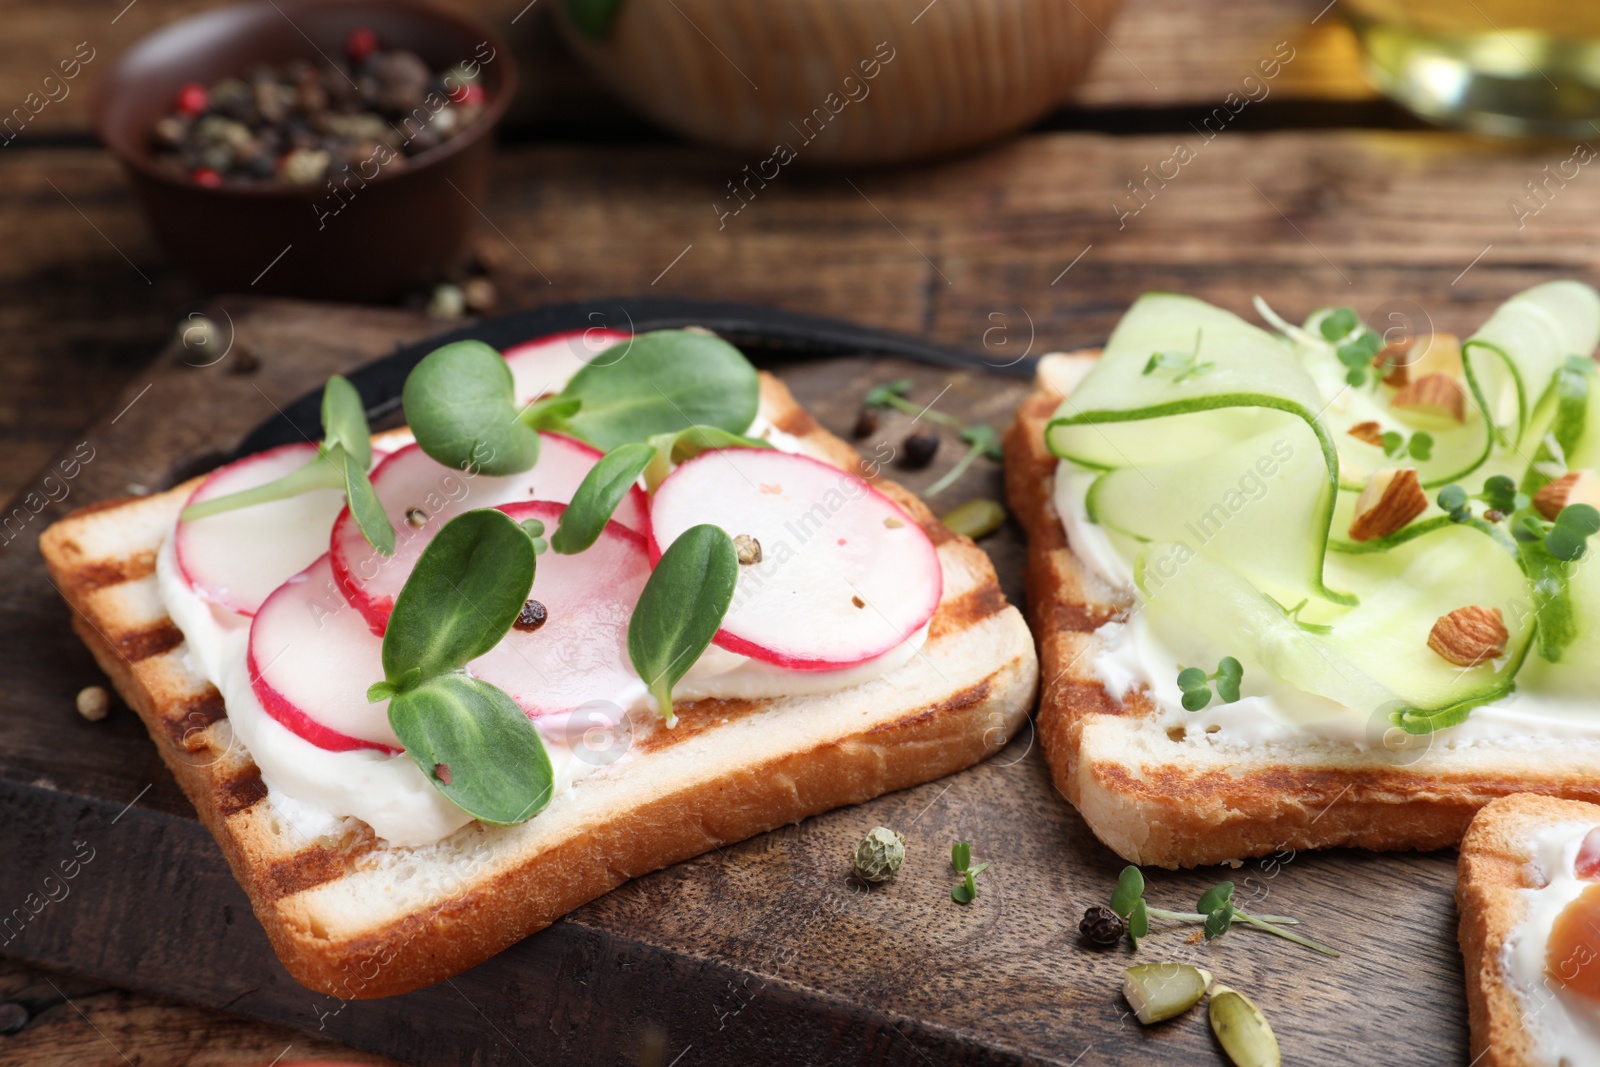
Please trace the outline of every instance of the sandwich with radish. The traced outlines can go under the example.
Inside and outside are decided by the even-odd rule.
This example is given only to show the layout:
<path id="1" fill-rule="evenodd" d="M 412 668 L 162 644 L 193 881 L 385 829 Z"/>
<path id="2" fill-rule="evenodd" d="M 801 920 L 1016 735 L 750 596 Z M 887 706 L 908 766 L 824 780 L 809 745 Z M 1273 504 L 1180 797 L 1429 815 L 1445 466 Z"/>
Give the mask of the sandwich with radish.
<path id="1" fill-rule="evenodd" d="M 402 993 L 470 966 L 628 878 L 810 815 L 949 774 L 998 750 L 1025 717 L 1036 687 L 1036 657 L 1025 625 L 999 592 L 988 558 L 815 423 L 776 379 L 758 373 L 733 346 L 701 330 L 547 337 L 501 353 L 478 342 L 453 342 L 424 357 L 403 386 L 406 429 L 371 434 L 357 390 L 336 375 L 323 390 L 323 439 L 251 455 L 168 492 L 75 513 L 46 531 L 41 547 L 90 648 L 135 709 L 228 858 L 286 967 L 305 985 L 349 999 Z M 155 628 L 174 635 L 164 646 L 125 639 Z"/>
<path id="2" fill-rule="evenodd" d="M 1231 861 L 1281 850 L 1319 847 L 1434 848 L 1457 844 L 1474 812 L 1496 797 L 1523 790 L 1582 800 L 1600 799 L 1600 576 L 1591 539 L 1600 528 L 1600 387 L 1592 357 L 1600 332 L 1600 294 L 1578 282 L 1556 280 L 1514 295 L 1464 340 L 1435 331 L 1381 334 L 1349 308 L 1320 308 L 1296 326 L 1257 299 L 1264 327 L 1188 296 L 1147 293 L 1128 310 L 1101 352 L 1048 355 L 1006 438 L 1008 496 L 1029 534 L 1027 589 L 1045 679 L 1038 730 L 1057 785 L 1103 841 L 1131 862 L 1174 867 Z"/>

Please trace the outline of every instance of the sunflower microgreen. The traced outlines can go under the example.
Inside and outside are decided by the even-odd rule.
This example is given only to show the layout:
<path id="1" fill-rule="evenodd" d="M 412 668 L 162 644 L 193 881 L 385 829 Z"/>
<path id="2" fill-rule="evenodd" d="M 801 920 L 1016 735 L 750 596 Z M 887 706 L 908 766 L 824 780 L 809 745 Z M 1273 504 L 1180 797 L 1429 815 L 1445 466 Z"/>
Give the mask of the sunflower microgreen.
<path id="1" fill-rule="evenodd" d="M 526 714 L 502 690 L 462 672 L 465 666 L 497 645 L 514 624 L 530 593 L 537 563 L 531 529 L 498 510 L 479 508 L 448 521 L 425 548 L 395 602 L 382 645 L 383 679 L 369 687 L 368 701 L 389 700 L 388 722 L 412 759 L 434 787 L 464 811 L 483 822 L 502 825 L 524 822 L 546 807 L 553 792 L 553 770 L 540 735 Z"/>
<path id="2" fill-rule="evenodd" d="M 374 492 L 368 474 L 373 458 L 370 433 L 363 403 L 353 385 L 341 375 L 330 376 L 324 388 L 321 414 L 324 436 L 315 456 L 300 468 L 280 478 L 256 487 L 187 506 L 180 515 L 182 521 L 194 521 L 242 508 L 289 498 L 321 489 L 343 489 L 353 517 L 366 540 L 383 554 L 393 554 L 396 534 Z"/>
<path id="3" fill-rule="evenodd" d="M 701 524 L 684 531 L 664 552 L 652 572 L 634 608 L 627 634 L 629 657 L 669 726 L 677 724 L 672 701 L 672 689 L 712 642 L 731 603 L 737 581 L 739 564 L 733 542 L 727 533 L 715 525 Z"/>

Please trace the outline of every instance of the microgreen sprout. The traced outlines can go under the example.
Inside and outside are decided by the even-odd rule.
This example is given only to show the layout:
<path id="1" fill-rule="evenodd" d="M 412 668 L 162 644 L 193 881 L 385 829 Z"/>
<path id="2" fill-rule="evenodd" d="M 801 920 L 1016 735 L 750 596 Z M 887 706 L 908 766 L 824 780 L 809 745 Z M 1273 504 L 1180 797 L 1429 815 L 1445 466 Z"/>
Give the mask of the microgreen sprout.
<path id="1" fill-rule="evenodd" d="M 991 866 L 991 862 L 985 862 L 973 867 L 971 861 L 971 847 L 969 842 L 962 841 L 952 847 L 952 866 L 956 873 L 964 876 L 964 880 L 952 887 L 951 896 L 956 903 L 965 905 L 971 903 L 978 895 L 976 877 Z"/>
<path id="2" fill-rule="evenodd" d="M 1206 940 L 1222 936 L 1237 921 L 1291 941 L 1328 956 L 1339 957 L 1338 951 L 1281 928 L 1299 924 L 1299 920 L 1281 915 L 1250 915 L 1233 902 L 1234 883 L 1225 881 L 1208 890 L 1200 897 L 1197 912 L 1172 911 L 1149 906 L 1144 899 L 1145 882 L 1139 868 L 1130 865 L 1123 869 L 1111 898 L 1111 910 L 1125 920 L 1130 939 L 1137 950 L 1140 938 L 1148 936 L 1150 918 L 1204 924 Z"/>
<path id="3" fill-rule="evenodd" d="M 992 428 L 982 423 L 961 429 L 960 437 L 969 446 L 968 450 L 949 471 L 923 492 L 924 498 L 934 496 L 950 486 L 966 472 L 978 458 L 983 457 L 999 460 L 1003 455 L 998 436 Z"/>
<path id="4" fill-rule="evenodd" d="M 194 521 L 240 508 L 285 499 L 320 489 L 343 489 L 353 518 L 366 540 L 384 556 L 394 553 L 395 531 L 375 493 L 368 474 L 373 458 L 369 428 L 362 400 L 349 380 L 334 374 L 325 385 L 321 410 L 324 439 L 317 447 L 316 455 L 300 468 L 280 478 L 259 486 L 187 506 L 179 517 L 184 521 Z"/>
<path id="5" fill-rule="evenodd" d="M 1542 521 L 1535 512 L 1523 512 L 1512 524 L 1511 532 L 1514 539 L 1524 543 L 1542 542 L 1544 549 L 1558 561 L 1573 562 L 1583 557 L 1586 551 L 1588 538 L 1600 531 L 1600 512 L 1588 504 L 1572 504 L 1563 508 L 1552 522 Z"/>
<path id="6" fill-rule="evenodd" d="M 1432 435 L 1426 432 L 1417 432 L 1408 439 L 1401 432 L 1389 431 L 1381 434 L 1381 444 L 1386 457 L 1393 459 L 1409 457 L 1425 462 L 1431 458 L 1431 452 L 1434 442 Z"/>
<path id="7" fill-rule="evenodd" d="M 1352 386 L 1360 386 L 1366 382 L 1372 370 L 1374 359 L 1384 346 L 1381 336 L 1363 324 L 1352 308 L 1340 307 L 1330 313 L 1319 322 L 1318 328 L 1324 340 L 1335 346 L 1336 356 L 1346 369 L 1346 382 Z"/>
<path id="8" fill-rule="evenodd" d="M 1211 682 L 1215 682 L 1216 694 L 1225 703 L 1232 703 L 1240 700 L 1240 685 L 1243 669 L 1239 661 L 1231 656 L 1225 656 L 1219 662 L 1215 673 L 1207 674 L 1202 668 L 1192 667 L 1181 669 L 1177 676 L 1177 683 L 1182 693 L 1182 706 L 1189 711 L 1194 712 L 1204 709 L 1211 701 Z"/>
<path id="9" fill-rule="evenodd" d="M 1485 518 L 1492 522 L 1529 507 L 1529 498 L 1526 494 L 1518 492 L 1515 482 L 1506 475 L 1496 475 L 1486 479 L 1481 493 L 1469 494 L 1461 485 L 1453 484 L 1443 487 L 1436 496 L 1436 503 L 1454 522 L 1463 523 L 1473 519 L 1470 501 L 1477 500 L 1486 504 Z"/>
<path id="10" fill-rule="evenodd" d="M 1142 375 L 1150 375 L 1159 370 L 1173 372 L 1172 384 L 1180 384 L 1192 377 L 1202 375 L 1214 369 L 1214 362 L 1198 362 L 1202 330 L 1197 328 L 1194 345 L 1191 351 L 1159 351 L 1152 354 L 1143 369 Z"/>
<path id="11" fill-rule="evenodd" d="M 1331 957 L 1339 957 L 1340 953 L 1336 950 L 1289 931 L 1280 928 L 1284 921 L 1282 917 L 1252 916 L 1233 903 L 1234 882 L 1224 881 L 1202 894 L 1196 907 L 1204 917 L 1205 939 L 1211 940 L 1227 932 L 1236 920 Z"/>
<path id="12" fill-rule="evenodd" d="M 959 429 L 963 425 L 958 418 L 916 404 L 908 399 L 913 386 L 910 379 L 900 379 L 878 385 L 867 392 L 862 401 L 863 407 L 871 409 L 892 408 L 906 414 L 926 418 L 949 427 Z"/>

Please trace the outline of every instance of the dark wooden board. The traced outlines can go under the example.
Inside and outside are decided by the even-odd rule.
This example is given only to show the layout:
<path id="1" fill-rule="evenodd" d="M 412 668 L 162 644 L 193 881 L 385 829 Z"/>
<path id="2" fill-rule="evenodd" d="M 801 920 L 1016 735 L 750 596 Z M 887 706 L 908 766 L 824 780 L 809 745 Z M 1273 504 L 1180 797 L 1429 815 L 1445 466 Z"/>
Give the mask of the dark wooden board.
<path id="1" fill-rule="evenodd" d="M 231 448 L 250 427 L 336 370 L 347 370 L 427 333 L 428 323 L 405 313 L 264 301 L 222 300 L 257 369 L 241 374 L 235 357 L 199 370 L 169 349 L 83 437 L 95 450 L 63 505 L 53 505 L 0 551 L 0 669 L 9 682 L 0 701 L 0 917 L 41 898 L 58 863 L 93 848 L 65 896 L 0 936 L 0 954 L 308 1031 L 417 1064 L 644 1063 L 1171 1063 L 1219 1062 L 1201 1012 L 1146 1032 L 1128 1017 L 1117 991 L 1128 952 L 1088 950 L 1075 932 L 1083 906 L 1105 898 L 1121 862 L 1098 844 L 1051 786 L 1029 729 L 995 759 L 959 775 L 800 823 L 634 881 L 456 979 L 394 1000 L 345 1003 L 301 989 L 279 967 L 223 861 L 125 707 L 100 724 L 82 722 L 71 707 L 77 688 L 100 679 L 34 554 L 37 529 L 67 506 L 170 483 Z M 1455 1063 L 1465 1059 L 1465 1012 L 1453 929 L 1453 856 L 1334 853 L 1271 857 L 1236 870 L 1150 874 L 1154 901 L 1179 908 L 1223 875 L 1239 881 L 1243 898 L 1304 919 L 1309 930 L 1346 950 L 1336 962 L 1243 930 L 1209 946 L 1186 943 L 1187 929 L 1162 930 L 1138 958 L 1196 960 L 1254 996 L 1272 1019 L 1291 1063 Z M 1012 378 L 856 357 L 786 365 L 781 375 L 829 428 L 846 431 L 863 388 L 887 377 L 913 377 L 917 396 L 961 417 L 1002 426 L 1025 386 Z M 848 851 L 859 833 L 881 822 L 907 834 L 909 859 L 896 882 L 865 894 L 848 882 Z M 994 864 L 971 908 L 949 901 L 948 846 L 963 838 Z M 1012 595 L 1017 594 L 1021 544 L 1010 526 L 986 542 Z M 999 493 L 997 470 L 980 466 L 938 503 Z M 905 478 L 925 486 L 955 458 L 949 444 L 931 469 Z M 886 419 L 879 437 L 895 440 L 906 424 Z"/>

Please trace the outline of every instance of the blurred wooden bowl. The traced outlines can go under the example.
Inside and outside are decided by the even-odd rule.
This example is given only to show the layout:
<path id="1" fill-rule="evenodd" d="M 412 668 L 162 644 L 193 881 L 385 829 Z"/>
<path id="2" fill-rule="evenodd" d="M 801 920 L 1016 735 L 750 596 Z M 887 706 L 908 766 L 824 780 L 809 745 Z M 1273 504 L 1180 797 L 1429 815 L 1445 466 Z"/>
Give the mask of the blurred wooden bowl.
<path id="1" fill-rule="evenodd" d="M 560 29 L 572 48 L 621 99 L 654 120 L 693 138 L 773 159 L 776 165 L 898 162 L 960 150 L 1024 127 L 1063 103 L 1079 83 L 1121 0 L 743 0 L 621 0 L 618 11 L 598 38 L 575 25 L 567 4 L 558 4 Z"/>

